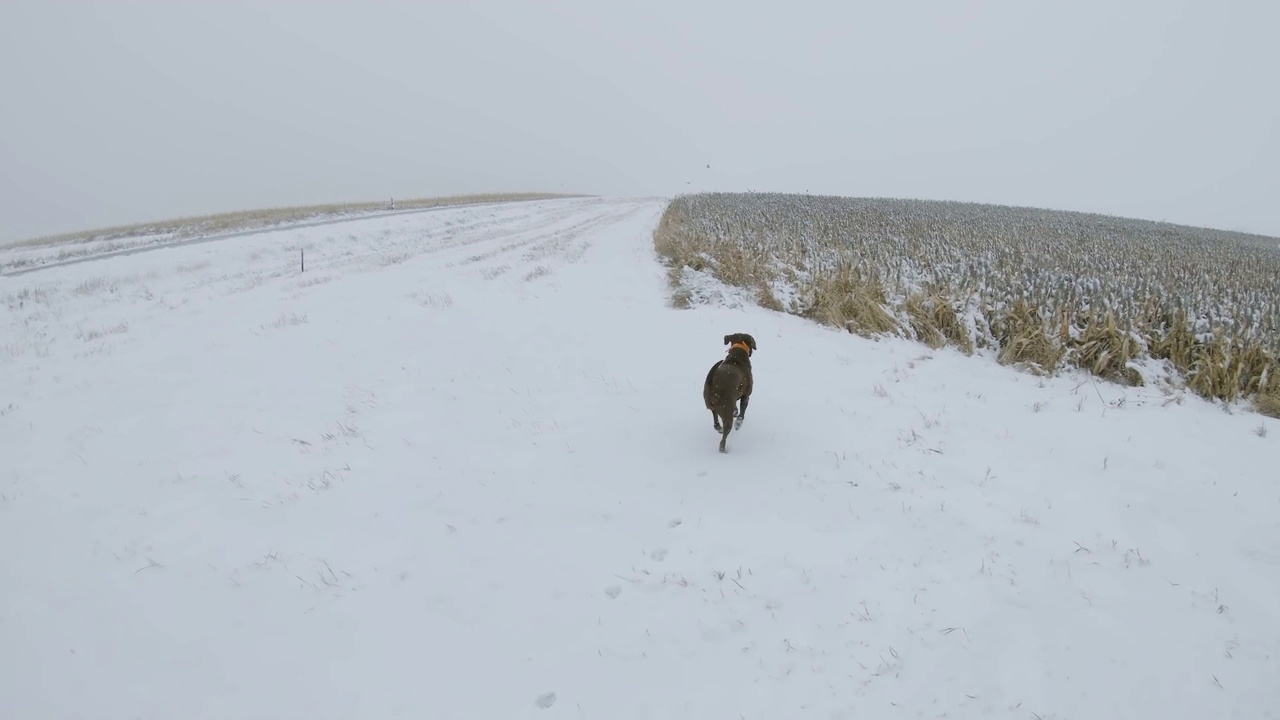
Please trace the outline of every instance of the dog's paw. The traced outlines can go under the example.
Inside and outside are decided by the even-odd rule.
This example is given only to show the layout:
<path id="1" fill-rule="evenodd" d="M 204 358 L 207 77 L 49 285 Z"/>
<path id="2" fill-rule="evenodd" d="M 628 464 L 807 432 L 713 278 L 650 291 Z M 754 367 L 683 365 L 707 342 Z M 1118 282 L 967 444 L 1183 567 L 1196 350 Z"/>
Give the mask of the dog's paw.
<path id="1" fill-rule="evenodd" d="M 734 429 L 736 430 L 741 429 L 744 419 L 741 417 L 737 417 L 734 422 Z"/>

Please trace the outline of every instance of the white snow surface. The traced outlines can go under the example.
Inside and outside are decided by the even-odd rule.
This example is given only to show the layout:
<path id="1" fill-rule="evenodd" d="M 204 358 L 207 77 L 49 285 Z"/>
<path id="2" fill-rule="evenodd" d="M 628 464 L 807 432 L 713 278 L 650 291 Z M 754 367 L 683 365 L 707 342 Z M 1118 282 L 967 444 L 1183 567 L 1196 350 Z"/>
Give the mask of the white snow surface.
<path id="1" fill-rule="evenodd" d="M 592 198 L 455 209 L 250 236 L 100 260 L 0 280 L 0 711 L 5 720 L 168 718 L 1042 718 L 1280 718 L 1280 428 L 1274 420 L 1071 375 L 1044 381 L 980 358 L 897 340 L 872 341 L 738 302 L 674 310 L 650 237 L 665 200 Z M 721 455 L 700 385 L 733 331 L 755 335 L 755 388 L 744 424 Z"/>

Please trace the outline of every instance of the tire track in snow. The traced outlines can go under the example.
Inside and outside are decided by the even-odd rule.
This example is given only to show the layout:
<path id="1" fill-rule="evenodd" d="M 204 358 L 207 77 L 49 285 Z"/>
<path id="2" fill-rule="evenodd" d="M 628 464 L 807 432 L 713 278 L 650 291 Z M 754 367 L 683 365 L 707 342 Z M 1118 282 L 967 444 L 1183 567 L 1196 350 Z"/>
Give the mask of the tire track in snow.
<path id="1" fill-rule="evenodd" d="M 374 270 L 425 255 L 435 255 L 490 242 L 514 235 L 539 234 L 581 214 L 583 210 L 579 204 L 552 210 L 545 209 L 512 216 L 491 217 L 457 226 L 414 228 L 408 230 L 408 237 L 392 239 L 384 232 L 382 238 L 390 241 L 378 245 L 377 238 L 360 238 L 367 245 L 359 250 L 344 248 L 340 259 L 330 263 L 329 268 L 333 269 L 366 263 L 366 270 Z M 369 265 L 370 258 L 376 261 Z"/>
<path id="2" fill-rule="evenodd" d="M 240 289 L 250 290 L 264 283 L 267 279 L 297 274 L 304 252 L 307 273 L 341 271 L 345 275 L 354 272 L 375 271 L 425 255 L 435 254 L 490 241 L 513 226 L 523 233 L 539 233 L 579 214 L 582 205 L 575 203 L 555 208 L 498 208 L 480 216 L 466 214 L 458 221 L 447 221 L 440 225 L 411 225 L 402 228 L 386 227 L 375 233 L 322 236 L 295 241 L 272 253 L 279 261 L 276 270 L 267 274 L 262 268 L 249 268 L 229 277 L 243 281 Z"/>
<path id="3" fill-rule="evenodd" d="M 597 229 L 624 221 L 646 207 L 641 203 L 630 203 L 588 218 L 576 224 L 553 233 L 506 244 L 483 253 L 466 258 L 459 265 L 480 265 L 477 272 L 488 281 L 512 271 L 510 275 L 528 281 L 553 274 L 555 266 L 578 262 L 593 244 L 592 233 Z M 522 250 L 518 260 L 508 257 Z"/>

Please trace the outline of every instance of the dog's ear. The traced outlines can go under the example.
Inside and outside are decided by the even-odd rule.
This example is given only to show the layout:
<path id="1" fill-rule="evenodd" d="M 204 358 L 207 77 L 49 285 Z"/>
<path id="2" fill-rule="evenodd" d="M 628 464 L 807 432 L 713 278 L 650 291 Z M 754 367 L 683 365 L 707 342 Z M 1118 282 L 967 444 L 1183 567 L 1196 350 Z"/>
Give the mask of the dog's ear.
<path id="1" fill-rule="evenodd" d="M 730 344 L 731 340 L 731 336 L 729 335 L 725 335 L 723 341 L 724 339 L 724 344 L 726 345 Z"/>
<path id="2" fill-rule="evenodd" d="M 755 341 L 753 337 L 749 334 L 745 334 L 746 341 L 752 349 L 753 351 L 758 349 Z"/>

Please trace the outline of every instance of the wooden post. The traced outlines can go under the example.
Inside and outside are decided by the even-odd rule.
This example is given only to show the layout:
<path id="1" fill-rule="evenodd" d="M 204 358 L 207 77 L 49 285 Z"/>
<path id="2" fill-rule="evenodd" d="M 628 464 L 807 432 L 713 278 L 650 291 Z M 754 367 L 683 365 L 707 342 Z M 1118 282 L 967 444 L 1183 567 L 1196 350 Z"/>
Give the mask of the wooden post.
<path id="1" fill-rule="evenodd" d="M 305 273 L 305 248 L 300 249 L 301 253 L 301 272 Z"/>

